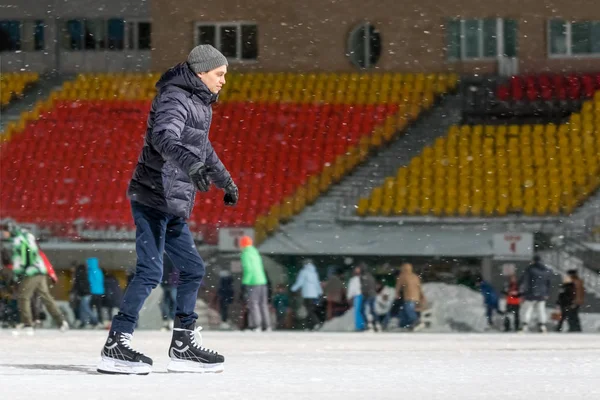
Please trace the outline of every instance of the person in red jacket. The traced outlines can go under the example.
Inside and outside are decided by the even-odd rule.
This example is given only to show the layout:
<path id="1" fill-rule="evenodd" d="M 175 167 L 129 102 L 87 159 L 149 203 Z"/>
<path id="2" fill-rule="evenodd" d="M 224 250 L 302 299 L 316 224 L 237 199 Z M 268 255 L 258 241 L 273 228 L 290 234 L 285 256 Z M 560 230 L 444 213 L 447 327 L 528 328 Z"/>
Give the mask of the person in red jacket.
<path id="1" fill-rule="evenodd" d="M 505 331 L 507 332 L 510 331 L 510 315 L 514 316 L 513 317 L 514 325 L 514 330 L 518 331 L 520 323 L 520 305 L 521 301 L 520 297 L 518 281 L 515 275 L 511 274 L 508 279 L 508 281 L 505 285 L 504 289 L 502 293 L 506 296 L 506 310 L 504 322 Z"/>
<path id="2" fill-rule="evenodd" d="M 48 275 L 50 278 L 53 284 L 55 284 L 58 282 L 58 278 L 54 269 L 52 265 L 45 254 L 41 249 L 39 253 L 46 267 Z"/>

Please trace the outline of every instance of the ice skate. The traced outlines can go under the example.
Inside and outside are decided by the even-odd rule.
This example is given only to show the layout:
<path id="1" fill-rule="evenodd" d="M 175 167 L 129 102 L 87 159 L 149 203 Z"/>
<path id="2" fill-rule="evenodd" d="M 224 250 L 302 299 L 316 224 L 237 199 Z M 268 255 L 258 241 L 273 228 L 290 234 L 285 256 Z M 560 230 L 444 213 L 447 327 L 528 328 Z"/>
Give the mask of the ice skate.
<path id="1" fill-rule="evenodd" d="M 141 375 L 146 375 L 150 373 L 153 362 L 150 358 L 132 348 L 130 342 L 132 338 L 132 334 L 116 332 L 112 331 L 109 335 L 101 353 L 101 360 L 96 370 L 101 373 L 110 374 Z"/>
<path id="2" fill-rule="evenodd" d="M 33 326 L 25 326 L 22 324 L 18 324 L 17 326 L 12 332 L 13 335 L 18 336 L 24 335 L 25 336 L 33 336 L 35 333 Z"/>
<path id="3" fill-rule="evenodd" d="M 226 322 L 221 322 L 219 326 L 219 329 L 222 330 L 231 330 L 231 326 Z"/>
<path id="4" fill-rule="evenodd" d="M 170 372 L 220 373 L 224 371 L 224 357 L 216 352 L 202 347 L 202 339 L 200 333 L 201 327 L 195 327 L 195 324 L 185 328 L 181 327 L 179 318 L 176 318 L 171 344 L 169 350 L 169 355 L 171 359 L 166 369 Z"/>
<path id="5" fill-rule="evenodd" d="M 422 331 L 426 327 L 424 323 L 420 321 L 419 322 L 411 328 L 412 332 L 417 332 Z"/>
<path id="6" fill-rule="evenodd" d="M 65 320 L 64 319 L 59 329 L 61 332 L 65 332 L 69 330 L 70 328 L 70 327 L 67 321 Z"/>

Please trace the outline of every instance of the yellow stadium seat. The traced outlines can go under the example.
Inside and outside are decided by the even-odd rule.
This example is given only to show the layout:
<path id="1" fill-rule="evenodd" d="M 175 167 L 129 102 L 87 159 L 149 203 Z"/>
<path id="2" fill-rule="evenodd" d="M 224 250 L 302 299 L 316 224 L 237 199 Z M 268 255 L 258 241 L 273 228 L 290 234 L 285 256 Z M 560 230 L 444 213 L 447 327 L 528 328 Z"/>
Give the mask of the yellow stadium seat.
<path id="1" fill-rule="evenodd" d="M 287 197 L 282 201 L 280 209 L 280 218 L 282 222 L 286 222 L 290 220 L 293 215 L 293 198 L 289 197 Z"/>
<path id="2" fill-rule="evenodd" d="M 356 211 L 359 216 L 365 216 L 367 213 L 369 206 L 369 202 L 370 202 L 369 198 L 360 198 L 356 207 Z"/>
<path id="3" fill-rule="evenodd" d="M 293 201 L 293 210 L 295 214 L 299 213 L 303 210 L 306 205 L 306 187 L 304 186 L 299 186 L 294 196 Z"/>
<path id="4" fill-rule="evenodd" d="M 371 193 L 371 195 L 369 201 L 368 213 L 371 215 L 377 215 L 379 212 L 382 205 L 383 199 L 383 191 L 381 187 L 376 187 Z"/>
<path id="5" fill-rule="evenodd" d="M 262 215 L 261 215 L 259 216 L 258 216 L 256 221 L 254 225 L 255 233 L 255 244 L 259 244 L 266 239 L 267 235 L 265 225 L 266 227 L 266 217 Z"/>

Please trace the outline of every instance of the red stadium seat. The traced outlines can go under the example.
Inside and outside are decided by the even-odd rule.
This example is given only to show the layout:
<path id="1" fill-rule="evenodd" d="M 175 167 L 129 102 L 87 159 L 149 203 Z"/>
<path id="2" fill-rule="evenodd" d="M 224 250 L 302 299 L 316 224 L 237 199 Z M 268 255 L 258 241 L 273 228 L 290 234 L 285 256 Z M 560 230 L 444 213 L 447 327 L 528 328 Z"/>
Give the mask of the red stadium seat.
<path id="1" fill-rule="evenodd" d="M 2 204 L 2 214 L 40 223 L 73 221 L 81 219 L 97 227 L 133 227 L 125 191 L 142 144 L 150 102 L 121 100 L 79 101 L 56 101 L 54 108 L 36 121 L 30 122 L 23 133 L 4 145 L 0 161 L 0 180 L 7 191 L 22 194 L 19 198 L 10 195 Z M 234 175 L 240 188 L 241 198 L 234 212 L 223 207 L 221 190 L 212 190 L 208 195 L 198 196 L 196 208 L 190 221 L 204 231 L 211 232 L 218 226 L 247 226 L 253 224 L 258 215 L 294 193 L 298 185 L 305 184 L 309 176 L 321 172 L 325 163 L 332 163 L 362 136 L 368 134 L 388 116 L 397 111 L 397 106 L 352 105 L 276 104 L 238 102 L 215 105 L 210 139 L 221 159 Z"/>

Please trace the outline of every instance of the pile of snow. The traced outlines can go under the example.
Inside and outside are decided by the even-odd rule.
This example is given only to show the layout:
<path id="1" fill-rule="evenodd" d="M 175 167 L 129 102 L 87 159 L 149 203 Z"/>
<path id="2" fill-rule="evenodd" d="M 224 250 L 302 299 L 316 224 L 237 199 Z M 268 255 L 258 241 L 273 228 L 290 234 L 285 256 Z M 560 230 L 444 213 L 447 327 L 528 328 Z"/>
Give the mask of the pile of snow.
<path id="1" fill-rule="evenodd" d="M 600 332 L 600 313 L 581 313 L 580 316 L 581 323 L 583 332 L 589 333 L 594 332 Z"/>
<path id="2" fill-rule="evenodd" d="M 430 326 L 423 331 L 430 332 L 484 332 L 488 329 L 482 295 L 478 292 L 464 286 L 441 283 L 427 283 L 423 285 L 423 293 L 431 307 L 432 318 Z M 350 332 L 354 330 L 354 310 L 350 309 L 343 315 L 326 322 L 320 330 L 324 331 Z M 580 314 L 583 332 L 600 332 L 600 313 Z M 503 327 L 501 317 L 496 317 L 496 327 Z M 552 307 L 547 308 L 548 321 L 550 321 L 550 314 L 554 309 L 552 304 L 548 304 Z M 549 323 L 549 329 L 553 328 L 555 324 Z M 521 318 L 523 315 L 523 308 L 521 308 Z"/>
<path id="3" fill-rule="evenodd" d="M 347 312 L 340 316 L 325 322 L 320 329 L 320 331 L 327 332 L 355 332 L 355 317 L 354 319 L 355 311 L 353 306 Z"/>
<path id="4" fill-rule="evenodd" d="M 432 306 L 432 323 L 428 331 L 439 332 L 451 332 L 455 331 L 470 332 L 484 332 L 488 324 L 485 317 L 485 308 L 483 304 L 483 299 L 480 293 L 474 291 L 464 286 L 441 283 L 428 283 L 423 285 L 423 292 L 427 300 Z"/>

